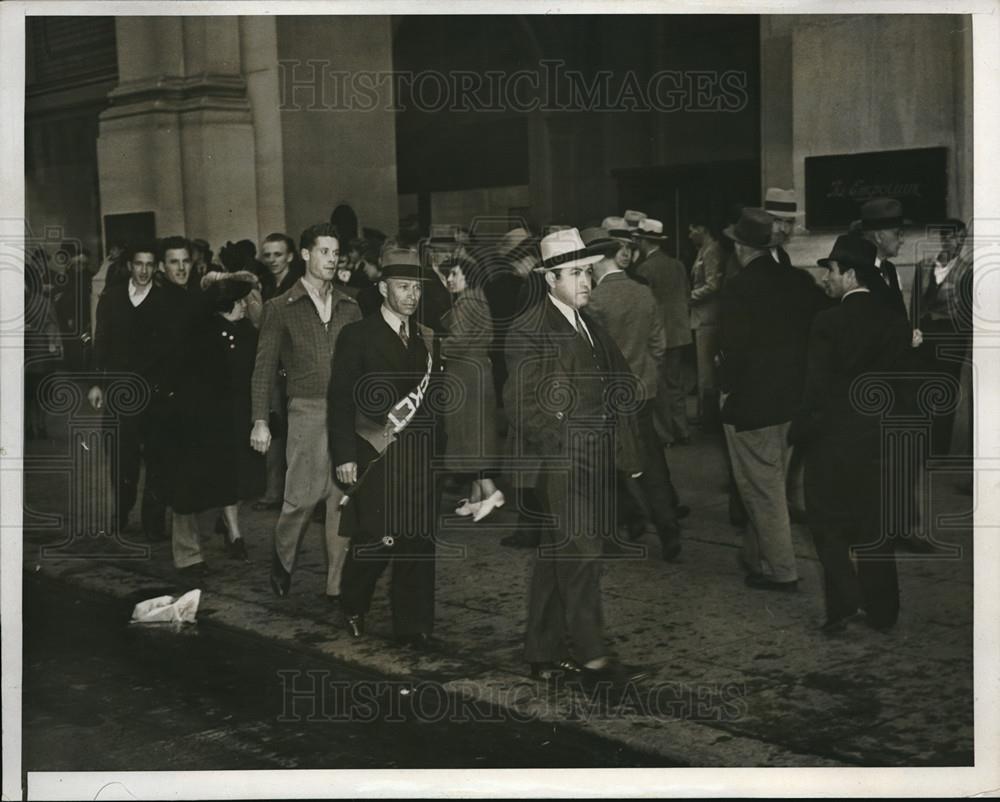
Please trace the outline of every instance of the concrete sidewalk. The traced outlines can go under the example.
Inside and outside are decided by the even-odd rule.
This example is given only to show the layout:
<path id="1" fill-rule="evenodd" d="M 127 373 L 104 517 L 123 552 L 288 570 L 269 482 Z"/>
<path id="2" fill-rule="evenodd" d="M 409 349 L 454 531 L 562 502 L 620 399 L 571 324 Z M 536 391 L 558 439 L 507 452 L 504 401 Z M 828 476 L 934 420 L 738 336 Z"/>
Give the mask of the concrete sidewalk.
<path id="1" fill-rule="evenodd" d="M 516 525 L 511 503 L 480 524 L 446 514 L 442 519 L 438 560 L 436 652 L 418 655 L 392 644 L 384 579 L 368 619 L 368 635 L 358 642 L 347 637 L 324 598 L 324 559 L 318 523 L 308 533 L 289 599 L 275 599 L 268 587 L 270 540 L 276 513 L 241 513 L 251 565 L 227 561 L 211 515 L 201 516 L 204 550 L 212 569 L 199 612 L 200 625 L 233 627 L 299 650 L 343 660 L 381 675 L 440 683 L 463 698 L 486 700 L 515 716 L 567 722 L 615 741 L 693 766 L 915 766 L 973 764 L 972 591 L 972 499 L 954 492 L 957 475 L 944 476 L 933 483 L 933 514 L 938 518 L 937 539 L 961 547 L 960 557 L 900 555 L 902 614 L 896 630 L 884 635 L 858 624 L 845 637 L 827 638 L 816 630 L 823 620 L 821 573 L 805 526 L 794 527 L 802 581 L 798 595 L 747 590 L 736 557 L 740 532 L 728 523 L 721 438 L 697 435 L 693 445 L 667 451 L 675 483 L 693 513 L 685 523 L 683 559 L 673 564 L 662 563 L 655 537 L 645 541 L 645 558 L 609 560 L 603 583 L 607 634 L 622 661 L 651 669 L 652 677 L 616 708 L 594 707 L 581 695 L 531 681 L 521 653 L 531 552 L 501 547 L 498 541 Z M 151 546 L 148 557 L 92 556 L 108 550 L 105 537 L 66 542 L 61 520 L 78 490 L 80 477 L 53 467 L 73 461 L 64 436 L 30 445 L 26 458 L 24 567 L 69 584 L 127 599 L 151 590 L 185 589 L 171 565 L 169 543 Z M 444 510 L 454 509 L 453 498 L 445 498 Z"/>

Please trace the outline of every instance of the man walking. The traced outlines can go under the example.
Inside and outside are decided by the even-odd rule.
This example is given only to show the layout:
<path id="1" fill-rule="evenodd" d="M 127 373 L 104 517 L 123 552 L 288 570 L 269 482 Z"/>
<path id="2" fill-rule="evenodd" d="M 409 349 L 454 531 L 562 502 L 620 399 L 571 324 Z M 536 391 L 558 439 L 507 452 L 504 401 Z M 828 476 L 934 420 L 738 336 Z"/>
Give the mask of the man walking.
<path id="1" fill-rule="evenodd" d="M 876 249 L 872 243 L 857 237 L 839 236 L 828 258 L 817 260 L 827 271 L 824 288 L 840 304 L 817 315 L 810 333 L 807 374 L 802 406 L 793 423 L 789 437 L 805 451 L 805 487 L 809 524 L 823 568 L 827 619 L 821 630 L 828 635 L 842 632 L 861 607 L 865 610 L 868 624 L 883 631 L 895 624 L 899 609 L 898 581 L 892 541 L 881 530 L 883 472 L 880 417 L 858 409 L 858 393 L 863 394 L 866 373 L 883 382 L 887 372 L 899 371 L 909 358 L 911 334 L 905 320 L 874 299 L 869 286 L 882 280 L 875 268 Z M 856 570 L 850 558 L 853 550 Z"/>
<path id="2" fill-rule="evenodd" d="M 666 255 L 660 248 L 668 239 L 662 232 L 662 221 L 646 218 L 639 221 L 635 234 L 643 258 L 635 271 L 648 282 L 661 311 L 666 340 L 666 348 L 657 395 L 658 401 L 658 417 L 662 436 L 668 446 L 673 444 L 686 445 L 690 440 L 683 375 L 683 349 L 692 342 L 688 303 L 690 288 L 687 272 L 680 261 Z"/>
<path id="3" fill-rule="evenodd" d="M 272 445 L 269 418 L 273 384 L 276 380 L 279 361 L 286 371 L 288 400 L 287 469 L 283 504 L 275 529 L 270 584 L 275 594 L 282 597 L 288 594 L 299 544 L 318 502 L 326 499 L 325 540 L 328 562 L 326 596 L 332 602 L 339 601 L 341 572 L 349 541 L 338 536 L 341 492 L 334 482 L 327 441 L 327 390 L 336 341 L 343 327 L 361 318 L 356 302 L 332 284 L 339 257 L 340 238 L 336 228 L 323 222 L 306 229 L 300 237 L 300 254 L 305 264 L 305 274 L 284 294 L 268 301 L 264 306 L 251 389 L 253 425 L 250 445 L 262 454 Z"/>
<path id="4" fill-rule="evenodd" d="M 338 480 L 350 493 L 342 521 L 352 542 L 343 574 L 341 604 L 351 636 L 362 637 L 376 582 L 388 564 L 392 564 L 391 603 L 394 635 L 400 642 L 421 650 L 430 647 L 434 618 L 435 548 L 435 483 L 431 467 L 435 438 L 436 421 L 425 400 L 436 368 L 433 356 L 433 331 L 415 320 L 424 281 L 435 281 L 421 270 L 419 255 L 408 249 L 390 249 L 383 255 L 382 276 L 378 285 L 384 301 L 381 311 L 345 328 L 338 341 L 328 399 L 329 446 Z"/>
<path id="5" fill-rule="evenodd" d="M 137 499 L 140 463 L 145 463 L 145 481 L 141 512 L 142 528 L 147 538 L 154 541 L 166 539 L 163 491 L 163 468 L 154 444 L 156 415 L 154 409 L 162 404 L 161 380 L 167 342 L 162 329 L 161 290 L 152 283 L 157 264 L 154 244 L 139 244 L 126 254 L 129 276 L 127 283 L 112 286 L 102 295 L 97 308 L 97 324 L 95 340 L 95 368 L 100 379 L 89 391 L 88 398 L 94 408 L 114 415 L 115 409 L 107 410 L 108 375 L 114 373 L 133 374 L 148 385 L 150 395 L 147 407 L 134 414 L 118 415 L 118 459 L 111 458 L 112 480 L 116 495 L 117 529 L 119 533 L 126 529 L 130 513 Z"/>
<path id="6" fill-rule="evenodd" d="M 801 400 L 804 379 L 807 336 L 814 315 L 826 305 L 826 296 L 808 273 L 779 265 L 768 252 L 774 242 L 771 217 L 761 209 L 745 208 L 738 222 L 726 228 L 723 234 L 733 240 L 742 268 L 724 287 L 721 302 L 721 343 L 724 375 L 722 420 L 733 468 L 734 477 L 749 518 L 743 540 L 742 561 L 747 570 L 746 585 L 758 590 L 796 591 L 798 578 L 787 506 L 786 479 L 790 456 L 787 434 L 791 419 Z"/>
<path id="7" fill-rule="evenodd" d="M 551 677 L 568 668 L 592 688 L 604 682 L 621 688 L 633 677 L 611 658 L 603 630 L 600 578 L 603 542 L 614 533 L 615 468 L 633 475 L 642 470 L 634 414 L 618 413 L 610 403 L 620 393 L 609 393 L 611 385 L 636 381 L 615 342 L 594 319 L 581 312 L 591 296 L 591 266 L 603 257 L 588 253 L 576 228 L 552 232 L 541 240 L 542 270 L 549 291 L 546 300 L 522 314 L 513 324 L 506 341 L 510 375 L 505 389 L 518 455 L 542 459 L 537 490 L 556 525 L 542 528 L 542 544 L 531 578 L 525 654 L 535 676 Z"/>

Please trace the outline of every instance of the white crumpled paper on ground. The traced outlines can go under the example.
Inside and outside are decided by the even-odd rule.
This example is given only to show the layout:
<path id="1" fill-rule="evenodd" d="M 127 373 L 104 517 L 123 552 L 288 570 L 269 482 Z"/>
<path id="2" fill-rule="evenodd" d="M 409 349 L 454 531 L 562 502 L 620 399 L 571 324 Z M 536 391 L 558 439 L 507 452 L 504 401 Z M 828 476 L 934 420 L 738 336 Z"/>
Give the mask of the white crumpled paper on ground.
<path id="1" fill-rule="evenodd" d="M 201 589 L 194 589 L 177 598 L 166 595 L 143 601 L 135 605 L 130 623 L 194 623 L 200 601 Z"/>

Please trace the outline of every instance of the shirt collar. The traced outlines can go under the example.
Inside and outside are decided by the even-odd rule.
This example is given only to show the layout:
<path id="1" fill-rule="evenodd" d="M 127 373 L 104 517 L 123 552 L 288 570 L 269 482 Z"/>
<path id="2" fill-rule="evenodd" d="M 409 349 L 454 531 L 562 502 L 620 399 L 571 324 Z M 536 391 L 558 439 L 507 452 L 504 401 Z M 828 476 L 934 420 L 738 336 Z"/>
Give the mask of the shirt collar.
<path id="1" fill-rule="evenodd" d="M 151 290 L 152 282 L 147 283 L 145 286 L 141 288 L 136 285 L 133 279 L 129 277 L 128 284 L 128 292 L 131 297 L 138 297 L 145 296 Z"/>
<path id="2" fill-rule="evenodd" d="M 608 277 L 614 274 L 619 273 L 624 273 L 624 271 L 616 267 L 609 270 L 601 276 L 602 277 L 595 282 L 595 286 L 599 286 L 602 281 Z"/>
<path id="3" fill-rule="evenodd" d="M 849 296 L 856 293 L 870 293 L 870 289 L 863 287 L 857 287 L 845 293 L 841 298 L 841 303 Z"/>
<path id="4" fill-rule="evenodd" d="M 326 290 L 325 292 L 315 288 L 311 284 L 307 283 L 303 277 L 299 279 L 303 286 L 310 295 L 316 298 L 324 301 L 332 296 L 332 282 L 325 284 Z"/>
<path id="5" fill-rule="evenodd" d="M 576 316 L 579 312 L 575 308 L 563 302 L 557 298 L 551 293 L 548 294 L 549 299 L 567 320 L 570 323 L 574 330 L 576 330 Z"/>
<path id="6" fill-rule="evenodd" d="M 875 261 L 875 267 L 879 269 L 880 269 L 883 261 L 883 259 L 877 255 L 876 254 Z"/>
<path id="7" fill-rule="evenodd" d="M 409 323 L 393 312 L 384 302 L 380 309 L 383 318 L 393 331 L 397 334 L 402 324 L 405 328 L 405 332 L 409 333 Z"/>

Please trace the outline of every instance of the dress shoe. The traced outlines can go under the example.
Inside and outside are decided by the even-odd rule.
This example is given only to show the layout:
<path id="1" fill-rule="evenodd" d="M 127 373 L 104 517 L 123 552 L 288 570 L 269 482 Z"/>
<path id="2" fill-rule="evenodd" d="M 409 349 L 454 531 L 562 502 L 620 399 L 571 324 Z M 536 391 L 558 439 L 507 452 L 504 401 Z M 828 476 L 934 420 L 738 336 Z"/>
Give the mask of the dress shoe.
<path id="1" fill-rule="evenodd" d="M 751 573 L 746 576 L 745 583 L 748 587 L 759 590 L 765 590 L 783 592 L 798 592 L 798 580 L 786 581 L 777 581 L 758 573 Z"/>
<path id="2" fill-rule="evenodd" d="M 395 639 L 400 646 L 420 651 L 428 651 L 434 649 L 435 643 L 430 634 L 426 633 L 417 633 L 399 636 Z"/>
<path id="3" fill-rule="evenodd" d="M 346 617 L 346 624 L 347 630 L 351 637 L 356 639 L 362 637 L 364 633 L 364 616 L 359 614 Z"/>
<path id="4" fill-rule="evenodd" d="M 849 622 L 856 619 L 860 613 L 856 610 L 852 613 L 829 617 L 820 628 L 821 633 L 829 636 L 838 635 L 846 632 Z"/>
<path id="5" fill-rule="evenodd" d="M 551 680 L 557 677 L 579 675 L 582 670 L 581 666 L 569 657 L 559 661 L 535 662 L 529 663 L 532 679 Z"/>
<path id="6" fill-rule="evenodd" d="M 682 544 L 680 536 L 676 533 L 670 534 L 661 534 L 662 557 L 665 562 L 675 562 L 679 557 L 682 550 Z"/>
<path id="7" fill-rule="evenodd" d="M 647 671 L 627 667 L 615 661 L 609 661 L 606 665 L 595 669 L 582 666 L 580 672 L 572 677 L 569 682 L 573 684 L 579 683 L 585 691 L 592 693 L 596 691 L 601 692 L 608 691 L 611 695 L 609 701 L 614 702 L 624 694 L 628 687 L 641 681 L 649 676 Z"/>
<path id="8" fill-rule="evenodd" d="M 479 509 L 482 503 L 481 501 L 470 502 L 468 498 L 462 498 L 455 510 L 455 514 L 462 517 L 469 517 L 474 515 Z"/>
<path id="9" fill-rule="evenodd" d="M 500 545 L 515 548 L 536 548 L 540 542 L 540 536 L 537 531 L 527 531 L 519 530 L 519 531 L 505 537 L 500 540 Z"/>
<path id="10" fill-rule="evenodd" d="M 473 521 L 477 522 L 483 519 L 487 516 L 495 509 L 501 507 L 505 504 L 505 498 L 501 490 L 497 490 L 487 498 L 482 501 L 478 509 L 474 512 Z"/>
<path id="11" fill-rule="evenodd" d="M 270 575 L 270 586 L 275 595 L 282 598 L 287 597 L 290 590 L 291 576 L 284 568 L 276 553 L 272 559 L 272 563 Z"/>
<path id="12" fill-rule="evenodd" d="M 334 608 L 339 609 L 340 605 L 340 594 L 336 595 L 324 593 L 322 595 L 326 601 L 328 605 Z"/>
<path id="13" fill-rule="evenodd" d="M 243 538 L 241 537 L 231 540 L 226 537 L 225 542 L 225 546 L 227 554 L 231 559 L 240 561 L 249 562 L 249 558 Z"/>
<path id="14" fill-rule="evenodd" d="M 280 510 L 282 503 L 281 501 L 270 501 L 260 500 L 255 502 L 251 505 L 251 509 L 255 511 L 271 511 Z"/>

